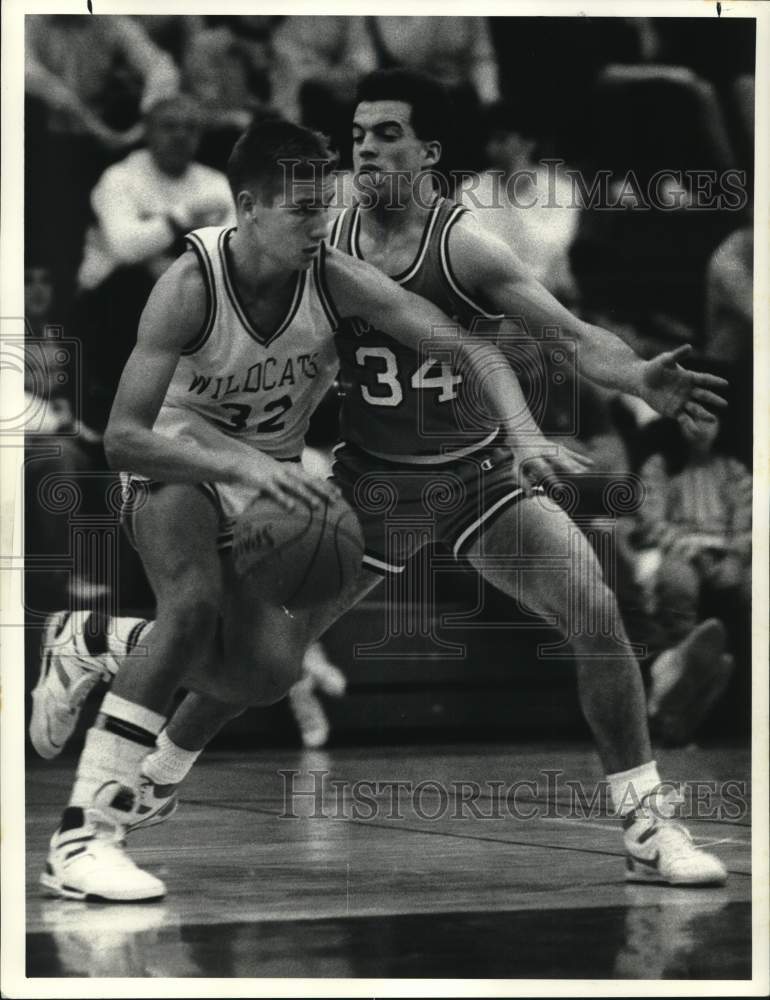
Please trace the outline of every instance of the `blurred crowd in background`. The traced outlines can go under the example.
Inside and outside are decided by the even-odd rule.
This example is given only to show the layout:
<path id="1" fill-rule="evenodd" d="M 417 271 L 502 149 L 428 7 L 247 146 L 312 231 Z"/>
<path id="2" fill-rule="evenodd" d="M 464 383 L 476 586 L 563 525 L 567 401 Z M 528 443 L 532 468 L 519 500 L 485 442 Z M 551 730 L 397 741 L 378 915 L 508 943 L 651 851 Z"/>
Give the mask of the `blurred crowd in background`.
<path id="1" fill-rule="evenodd" d="M 750 19 L 262 16 L 32 16 L 26 18 L 25 261 L 27 332 L 41 361 L 26 391 L 51 401 L 38 436 L 62 435 L 56 455 L 31 445 L 27 489 L 27 551 L 47 555 L 67 547 L 67 520 L 37 503 L 36 486 L 52 473 L 106 470 L 99 442 L 122 368 L 131 350 L 141 310 L 154 282 L 182 250 L 185 231 L 235 221 L 224 168 L 234 141 L 256 113 L 275 112 L 325 132 L 339 153 L 341 171 L 350 170 L 350 129 L 357 81 L 372 68 L 402 66 L 419 69 L 443 80 L 453 99 L 453 127 L 444 144 L 443 166 L 472 180 L 455 191 L 488 228 L 511 245 L 545 285 L 579 315 L 619 333 L 644 357 L 689 341 L 695 348 L 693 364 L 730 379 L 730 406 L 712 439 L 688 445 L 674 424 L 659 419 L 640 402 L 578 384 L 578 442 L 594 458 L 596 474 L 639 474 L 648 498 L 619 531 L 617 590 L 633 638 L 648 643 L 653 654 L 667 653 L 720 623 L 719 654 L 748 662 L 751 539 L 754 24 Z M 32 581 L 27 603 L 36 610 L 99 598 L 110 585 L 96 569 L 83 575 L 49 573 Z M 331 399 L 313 426 L 313 444 L 330 445 L 335 434 L 335 401 Z M 575 197 L 575 174 L 584 191 L 605 175 L 613 208 Z M 146 586 L 132 578 L 122 581 L 121 600 L 140 608 L 150 600 Z M 491 183 L 515 175 L 515 197 L 489 208 Z M 547 431 L 558 433 L 570 416 L 558 400 L 541 415 Z M 82 344 L 78 373 L 56 345 L 62 335 Z M 578 499 L 583 516 L 601 506 L 586 482 Z M 661 170 L 668 172 L 657 203 L 644 203 Z"/>

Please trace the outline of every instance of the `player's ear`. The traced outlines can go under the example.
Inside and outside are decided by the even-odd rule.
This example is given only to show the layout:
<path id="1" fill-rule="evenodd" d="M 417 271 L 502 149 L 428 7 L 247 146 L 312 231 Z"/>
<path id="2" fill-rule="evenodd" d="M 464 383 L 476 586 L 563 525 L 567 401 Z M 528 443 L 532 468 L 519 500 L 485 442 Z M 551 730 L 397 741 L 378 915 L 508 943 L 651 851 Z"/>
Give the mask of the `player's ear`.
<path id="1" fill-rule="evenodd" d="M 426 142 L 424 146 L 425 166 L 433 166 L 440 160 L 442 152 L 442 144 L 437 140 Z"/>
<path id="2" fill-rule="evenodd" d="M 248 216 L 253 217 L 257 203 L 253 193 L 247 190 L 243 190 L 238 193 L 236 200 L 236 204 L 239 211 Z"/>

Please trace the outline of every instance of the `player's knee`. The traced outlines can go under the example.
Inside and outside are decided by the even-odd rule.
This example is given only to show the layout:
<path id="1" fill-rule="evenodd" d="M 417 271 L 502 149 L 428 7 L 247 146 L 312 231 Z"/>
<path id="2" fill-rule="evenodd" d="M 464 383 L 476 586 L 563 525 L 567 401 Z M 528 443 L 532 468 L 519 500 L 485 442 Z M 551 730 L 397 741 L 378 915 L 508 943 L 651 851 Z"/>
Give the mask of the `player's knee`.
<path id="1" fill-rule="evenodd" d="M 216 581 L 205 580 L 196 575 L 190 575 L 180 579 L 170 593 L 158 601 L 159 616 L 163 615 L 167 622 L 191 642 L 213 641 L 222 605 L 221 589 Z"/>
<path id="2" fill-rule="evenodd" d="M 252 706 L 266 706 L 274 704 L 286 697 L 290 689 L 302 677 L 302 651 L 296 653 L 288 649 L 272 651 L 251 661 L 242 660 L 235 669 L 228 672 L 223 689 L 226 700 L 232 703 L 246 703 Z"/>

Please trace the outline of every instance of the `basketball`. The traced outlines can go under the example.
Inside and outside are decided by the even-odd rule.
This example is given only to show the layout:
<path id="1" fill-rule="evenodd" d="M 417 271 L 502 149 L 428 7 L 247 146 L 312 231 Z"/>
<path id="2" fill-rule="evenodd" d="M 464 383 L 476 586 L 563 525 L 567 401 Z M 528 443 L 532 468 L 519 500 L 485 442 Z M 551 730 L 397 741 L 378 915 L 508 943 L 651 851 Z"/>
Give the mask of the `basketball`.
<path id="1" fill-rule="evenodd" d="M 233 554 L 235 569 L 240 576 L 249 577 L 249 584 L 264 601 L 290 608 L 306 608 L 337 595 L 359 573 L 364 549 L 362 532 L 356 514 L 343 499 L 327 501 L 314 510 L 306 501 L 297 500 L 293 511 L 288 511 L 271 497 L 256 497 L 237 521 L 234 531 Z"/>

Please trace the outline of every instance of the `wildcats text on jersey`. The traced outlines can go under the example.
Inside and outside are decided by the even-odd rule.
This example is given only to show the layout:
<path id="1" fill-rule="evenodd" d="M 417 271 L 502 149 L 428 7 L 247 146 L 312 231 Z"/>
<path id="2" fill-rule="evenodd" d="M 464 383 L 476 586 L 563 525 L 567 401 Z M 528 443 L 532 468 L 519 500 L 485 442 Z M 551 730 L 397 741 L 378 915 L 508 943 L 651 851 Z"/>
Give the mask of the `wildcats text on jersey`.
<path id="1" fill-rule="evenodd" d="M 257 362 L 240 372 L 223 375 L 205 373 L 194 371 L 187 391 L 198 396 L 205 395 L 213 400 L 218 400 L 234 394 L 267 392 L 287 386 L 294 386 L 303 380 L 312 381 L 319 375 L 319 356 L 317 351 L 311 354 L 303 353 L 283 360 L 272 356 Z"/>

